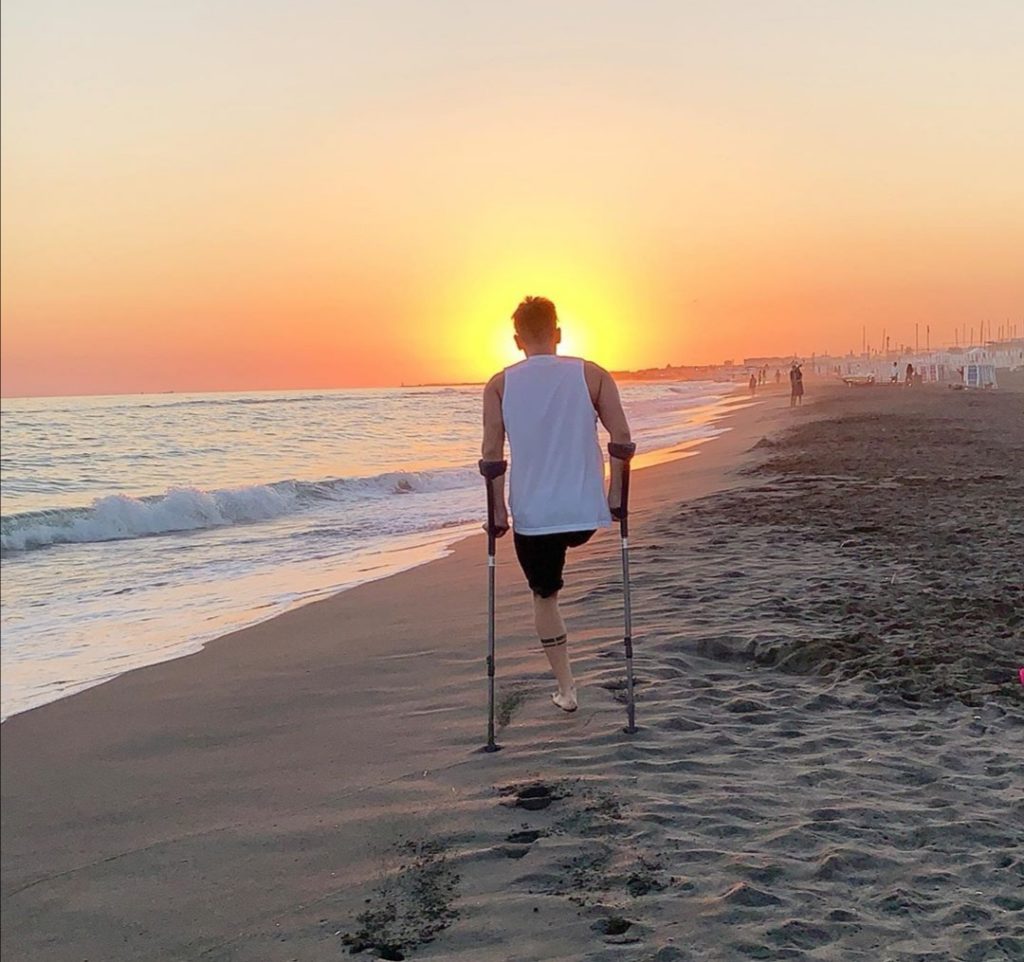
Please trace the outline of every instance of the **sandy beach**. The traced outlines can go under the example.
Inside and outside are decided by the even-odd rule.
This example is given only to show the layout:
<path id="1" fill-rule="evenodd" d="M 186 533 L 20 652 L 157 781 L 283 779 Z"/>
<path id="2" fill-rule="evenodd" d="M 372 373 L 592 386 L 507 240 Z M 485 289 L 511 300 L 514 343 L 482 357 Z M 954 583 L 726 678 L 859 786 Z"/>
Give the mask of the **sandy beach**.
<path id="1" fill-rule="evenodd" d="M 633 545 L 638 734 L 624 735 L 618 536 L 609 530 L 572 556 L 563 598 L 581 686 L 581 710 L 569 717 L 552 710 L 543 655 L 532 634 L 527 593 L 509 543 L 500 543 L 498 634 L 500 753 L 485 755 L 485 576 L 483 535 L 459 543 L 447 558 L 308 606 L 218 640 L 198 654 L 129 673 L 107 684 L 15 717 L 2 725 L 3 953 L 5 960 L 306 962 L 344 958 L 662 962 L 799 959 L 878 962 L 988 962 L 1024 959 L 1024 690 L 1016 676 L 1024 653 L 1024 394 L 899 388 L 847 389 L 810 384 L 806 405 L 793 411 L 775 389 L 727 415 L 728 432 L 684 458 L 636 472 Z"/>

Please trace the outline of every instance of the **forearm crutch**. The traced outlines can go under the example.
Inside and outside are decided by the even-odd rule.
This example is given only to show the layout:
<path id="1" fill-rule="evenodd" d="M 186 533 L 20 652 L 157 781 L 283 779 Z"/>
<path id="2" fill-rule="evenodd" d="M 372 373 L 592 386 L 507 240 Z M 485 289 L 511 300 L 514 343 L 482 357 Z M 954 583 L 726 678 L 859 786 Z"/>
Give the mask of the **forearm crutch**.
<path id="1" fill-rule="evenodd" d="M 630 471 L 630 462 L 635 453 L 636 447 L 635 443 L 608 443 L 608 449 L 610 456 L 622 462 L 621 496 L 618 508 L 612 511 L 612 516 L 620 522 L 621 557 L 624 611 L 624 642 L 626 673 L 626 683 L 627 726 L 623 729 L 625 733 L 631 734 L 636 733 L 633 664 L 631 596 L 630 592 L 628 510 Z"/>
<path id="2" fill-rule="evenodd" d="M 495 597 L 496 545 L 497 531 L 494 520 L 495 508 L 492 482 L 504 474 L 507 467 L 507 461 L 494 461 L 480 460 L 479 469 L 485 480 L 487 512 L 487 554 L 488 576 L 488 652 L 487 659 L 488 691 L 488 717 L 487 742 L 483 750 L 489 753 L 499 751 L 501 747 L 495 743 Z"/>

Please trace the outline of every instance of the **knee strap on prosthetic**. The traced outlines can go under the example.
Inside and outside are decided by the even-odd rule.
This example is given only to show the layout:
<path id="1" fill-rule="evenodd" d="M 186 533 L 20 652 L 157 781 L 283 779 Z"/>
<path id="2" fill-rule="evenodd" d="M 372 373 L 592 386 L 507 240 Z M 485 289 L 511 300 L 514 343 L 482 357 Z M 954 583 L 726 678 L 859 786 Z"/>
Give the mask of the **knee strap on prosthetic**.
<path id="1" fill-rule="evenodd" d="M 564 646 L 567 640 L 567 636 L 563 634 L 555 638 L 541 639 L 541 645 L 546 649 Z"/>

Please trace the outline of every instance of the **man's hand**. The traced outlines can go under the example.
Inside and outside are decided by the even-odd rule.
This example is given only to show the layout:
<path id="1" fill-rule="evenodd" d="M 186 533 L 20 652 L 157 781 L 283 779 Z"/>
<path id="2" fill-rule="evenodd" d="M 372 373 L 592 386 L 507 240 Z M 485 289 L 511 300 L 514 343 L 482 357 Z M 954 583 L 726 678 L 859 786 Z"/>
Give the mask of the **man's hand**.
<path id="1" fill-rule="evenodd" d="M 621 502 L 622 486 L 621 469 L 616 471 L 616 466 L 613 458 L 612 468 L 610 475 L 607 501 L 610 512 L 613 519 L 618 520 L 621 518 Z"/>
<path id="2" fill-rule="evenodd" d="M 507 509 L 504 505 L 498 505 L 495 507 L 494 520 L 494 533 L 495 537 L 499 538 L 505 535 L 509 529 L 509 525 Z M 489 531 L 486 521 L 482 526 L 485 533 Z"/>
<path id="3" fill-rule="evenodd" d="M 507 533 L 510 527 L 507 509 L 503 504 L 495 507 L 495 515 L 494 520 L 496 537 L 501 537 Z"/>

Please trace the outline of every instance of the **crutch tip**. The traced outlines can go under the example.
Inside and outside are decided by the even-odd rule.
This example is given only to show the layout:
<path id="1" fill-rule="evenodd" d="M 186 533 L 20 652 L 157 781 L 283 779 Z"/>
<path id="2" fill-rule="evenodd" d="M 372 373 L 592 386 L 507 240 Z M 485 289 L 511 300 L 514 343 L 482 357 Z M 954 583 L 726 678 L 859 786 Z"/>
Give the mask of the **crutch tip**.
<path id="1" fill-rule="evenodd" d="M 488 743 L 482 747 L 479 751 L 490 754 L 491 753 L 495 753 L 502 750 L 502 746 L 495 743 Z"/>
<path id="2" fill-rule="evenodd" d="M 634 725 L 632 726 L 628 725 L 623 727 L 622 731 L 627 734 L 631 735 L 637 733 L 640 729 Z"/>

